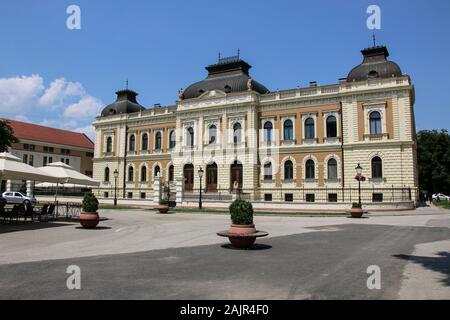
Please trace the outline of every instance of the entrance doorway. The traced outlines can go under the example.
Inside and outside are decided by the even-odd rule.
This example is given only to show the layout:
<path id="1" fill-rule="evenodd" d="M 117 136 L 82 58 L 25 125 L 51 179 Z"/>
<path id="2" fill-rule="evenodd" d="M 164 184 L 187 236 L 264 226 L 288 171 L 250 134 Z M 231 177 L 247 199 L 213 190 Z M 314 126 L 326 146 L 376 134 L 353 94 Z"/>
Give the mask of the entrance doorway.
<path id="1" fill-rule="evenodd" d="M 194 166 L 191 164 L 186 164 L 184 167 L 183 173 L 185 181 L 185 191 L 190 192 L 194 191 L 193 190 L 194 180 Z"/>
<path id="2" fill-rule="evenodd" d="M 240 189 L 242 189 L 243 181 L 243 168 L 242 164 L 237 161 L 236 161 L 231 165 L 230 172 L 230 189 L 231 191 L 235 191 L 235 182 L 237 182 L 236 186 Z"/>
<path id="3" fill-rule="evenodd" d="M 218 172 L 217 165 L 216 163 L 212 163 L 214 164 L 207 165 L 206 172 L 206 188 L 207 192 L 217 192 L 217 176 Z"/>

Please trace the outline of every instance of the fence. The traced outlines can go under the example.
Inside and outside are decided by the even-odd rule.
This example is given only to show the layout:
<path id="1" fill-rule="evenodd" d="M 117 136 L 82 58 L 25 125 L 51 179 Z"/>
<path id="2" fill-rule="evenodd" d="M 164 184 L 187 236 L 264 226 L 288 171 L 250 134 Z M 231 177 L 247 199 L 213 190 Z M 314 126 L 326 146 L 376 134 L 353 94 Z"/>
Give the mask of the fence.
<path id="1" fill-rule="evenodd" d="M 232 192 L 228 189 L 221 189 L 214 192 L 202 191 L 202 200 L 209 201 L 231 201 L 233 196 L 252 201 L 312 203 L 316 202 L 321 203 L 349 203 L 358 202 L 360 194 L 362 203 L 385 203 L 408 202 L 413 201 L 412 188 L 361 188 L 361 194 L 357 188 L 257 188 L 255 189 L 241 189 L 237 192 Z M 199 199 L 199 192 L 184 193 L 183 200 L 190 201 L 194 201 Z"/>

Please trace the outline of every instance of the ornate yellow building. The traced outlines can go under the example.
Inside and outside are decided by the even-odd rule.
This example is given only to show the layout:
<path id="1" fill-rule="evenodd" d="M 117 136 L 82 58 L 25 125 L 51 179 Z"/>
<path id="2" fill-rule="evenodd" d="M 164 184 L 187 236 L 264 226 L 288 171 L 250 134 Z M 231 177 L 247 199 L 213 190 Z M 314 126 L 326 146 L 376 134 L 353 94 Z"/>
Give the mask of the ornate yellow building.
<path id="1" fill-rule="evenodd" d="M 250 199 L 257 208 L 326 209 L 346 209 L 361 196 L 364 205 L 374 208 L 413 208 L 417 194 L 417 174 L 414 111 L 414 88 L 409 77 L 403 74 L 399 66 L 387 59 L 389 54 L 386 47 L 379 46 L 362 50 L 364 61 L 352 70 L 346 79 L 340 79 L 338 84 L 321 86 L 311 82 L 309 87 L 271 92 L 264 86 L 251 78 L 249 72 L 251 66 L 238 57 L 219 59 L 218 63 L 207 67 L 208 77 L 180 91 L 176 106 L 158 106 L 146 109 L 137 102 L 137 93 L 127 89 L 117 92 L 117 101 L 106 107 L 95 122 L 96 140 L 94 167 L 94 178 L 102 182 L 97 194 L 104 198 L 113 198 L 117 186 L 117 196 L 123 198 L 157 202 L 161 195 L 162 186 L 169 184 L 172 198 L 180 206 L 194 206 L 198 200 L 201 180 L 204 205 L 218 207 L 227 205 L 236 195 Z M 362 175 L 366 177 L 359 194 L 355 168 L 359 163 L 363 169 Z"/>

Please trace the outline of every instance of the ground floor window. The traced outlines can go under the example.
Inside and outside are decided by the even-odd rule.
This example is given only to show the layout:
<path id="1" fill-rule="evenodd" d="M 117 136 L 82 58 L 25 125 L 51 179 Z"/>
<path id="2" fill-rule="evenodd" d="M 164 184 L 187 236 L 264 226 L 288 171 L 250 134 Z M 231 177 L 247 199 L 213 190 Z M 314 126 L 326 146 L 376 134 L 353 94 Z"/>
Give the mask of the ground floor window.
<path id="1" fill-rule="evenodd" d="M 338 202 L 338 195 L 335 193 L 332 193 L 328 194 L 328 202 Z"/>
<path id="2" fill-rule="evenodd" d="M 268 202 L 272 201 L 272 194 L 264 194 L 264 201 L 268 201 Z"/>
<path id="3" fill-rule="evenodd" d="M 127 194 L 127 198 L 130 199 L 134 198 L 133 197 L 133 193 L 132 192 L 128 192 Z"/>
<path id="4" fill-rule="evenodd" d="M 109 198 L 109 193 L 108 192 L 104 192 L 104 198 Z"/>
<path id="5" fill-rule="evenodd" d="M 373 197 L 372 201 L 375 202 L 383 202 L 383 194 L 381 193 L 373 193 Z"/>
<path id="6" fill-rule="evenodd" d="M 315 194 L 306 194 L 306 202 L 315 202 Z"/>
<path id="7" fill-rule="evenodd" d="M 293 202 L 293 194 L 291 193 L 287 193 L 289 194 L 285 194 L 285 201 L 288 202 Z"/>
<path id="8" fill-rule="evenodd" d="M 146 193 L 145 192 L 141 192 L 140 194 L 140 198 L 143 199 L 147 198 L 146 197 Z"/>

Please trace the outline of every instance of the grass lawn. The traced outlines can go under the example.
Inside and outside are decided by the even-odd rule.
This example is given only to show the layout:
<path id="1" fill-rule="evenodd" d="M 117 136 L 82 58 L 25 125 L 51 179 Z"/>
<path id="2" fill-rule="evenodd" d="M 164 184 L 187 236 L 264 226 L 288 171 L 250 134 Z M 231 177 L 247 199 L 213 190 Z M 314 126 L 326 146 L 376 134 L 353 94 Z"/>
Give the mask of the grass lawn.
<path id="1" fill-rule="evenodd" d="M 446 209 L 450 209 L 450 202 L 446 201 L 435 201 L 434 203 L 435 205 Z"/>
<path id="2" fill-rule="evenodd" d="M 99 209 L 112 210 L 133 210 L 140 209 L 139 207 L 129 206 L 125 206 L 117 205 L 119 206 L 109 205 L 99 205 Z"/>
<path id="3" fill-rule="evenodd" d="M 323 217 L 344 216 L 348 215 L 344 213 L 323 213 L 319 212 L 315 213 L 307 212 L 282 212 L 260 211 L 255 211 L 254 215 L 256 216 L 260 215 L 261 216 L 267 216 L 271 215 L 276 216 L 289 216 L 296 217 L 294 216 L 315 217 Z M 205 208 L 207 209 L 191 208 L 171 208 L 170 211 L 177 213 L 185 213 L 208 214 L 215 214 L 228 215 L 229 213 L 228 209 L 211 209 Z M 147 209 L 151 211 L 155 211 L 158 209 Z"/>

